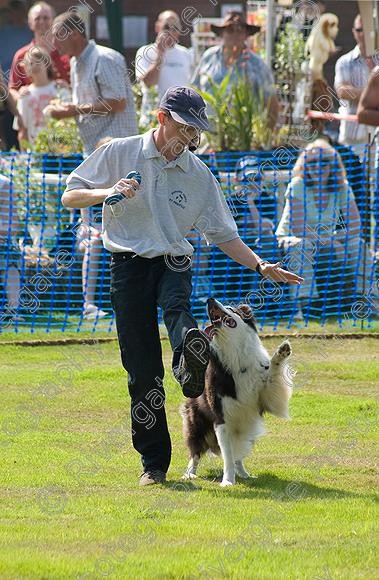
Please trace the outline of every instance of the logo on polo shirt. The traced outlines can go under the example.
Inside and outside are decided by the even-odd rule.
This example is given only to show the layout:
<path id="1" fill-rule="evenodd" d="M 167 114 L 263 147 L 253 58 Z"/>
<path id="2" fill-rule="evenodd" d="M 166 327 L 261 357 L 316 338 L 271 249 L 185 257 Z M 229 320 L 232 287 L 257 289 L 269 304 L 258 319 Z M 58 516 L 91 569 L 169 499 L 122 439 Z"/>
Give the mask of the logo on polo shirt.
<path id="1" fill-rule="evenodd" d="M 185 193 L 179 190 L 175 190 L 169 194 L 169 200 L 176 205 L 184 209 L 187 203 L 187 197 Z"/>

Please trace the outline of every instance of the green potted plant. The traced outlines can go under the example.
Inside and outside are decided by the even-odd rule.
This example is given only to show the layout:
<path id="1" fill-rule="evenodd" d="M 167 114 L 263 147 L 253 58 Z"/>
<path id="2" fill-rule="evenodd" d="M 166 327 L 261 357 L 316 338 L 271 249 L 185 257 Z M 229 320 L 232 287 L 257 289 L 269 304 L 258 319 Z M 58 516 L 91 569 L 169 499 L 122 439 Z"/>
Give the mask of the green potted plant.
<path id="1" fill-rule="evenodd" d="M 209 145 L 211 149 L 218 151 L 231 150 L 235 136 L 235 129 L 230 115 L 231 95 L 229 88 L 230 77 L 230 73 L 225 76 L 223 80 L 218 86 L 211 77 L 209 79 L 210 91 L 204 91 L 196 89 L 203 98 L 207 105 L 207 112 L 211 122 L 212 128 L 207 134 Z"/>
<path id="2" fill-rule="evenodd" d="M 290 133 L 293 123 L 293 113 L 294 109 L 296 88 L 301 81 L 304 74 L 302 70 L 302 66 L 305 61 L 305 41 L 302 32 L 291 23 L 287 23 L 284 29 L 279 33 L 277 42 L 275 44 L 274 70 L 278 92 L 282 102 L 285 103 L 285 110 L 286 124 L 288 124 Z"/>
<path id="3" fill-rule="evenodd" d="M 236 151 L 269 150 L 277 143 L 277 137 L 269 127 L 268 104 L 264 97 L 263 92 L 254 90 L 247 76 L 241 75 L 231 84 L 229 73 L 219 85 L 209 78 L 211 90 L 206 92 L 199 90 L 199 92 L 208 106 L 208 114 L 213 128 L 207 134 L 210 149 L 217 151 Z"/>

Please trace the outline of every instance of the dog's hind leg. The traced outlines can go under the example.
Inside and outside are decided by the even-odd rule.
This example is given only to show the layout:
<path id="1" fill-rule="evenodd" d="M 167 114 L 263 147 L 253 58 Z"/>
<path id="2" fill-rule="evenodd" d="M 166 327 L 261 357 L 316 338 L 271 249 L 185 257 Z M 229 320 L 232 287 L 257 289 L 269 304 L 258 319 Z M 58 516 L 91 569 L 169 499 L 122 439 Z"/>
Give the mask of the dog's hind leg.
<path id="1" fill-rule="evenodd" d="M 218 444 L 220 448 L 223 461 L 223 478 L 220 486 L 227 486 L 234 485 L 235 481 L 235 467 L 234 460 L 233 451 L 230 434 L 224 422 L 223 424 L 219 424 L 214 427 L 215 432 Z"/>
<path id="2" fill-rule="evenodd" d="M 192 479 L 197 477 L 197 473 L 196 475 L 198 465 L 200 460 L 200 455 L 195 455 L 190 458 L 190 459 L 189 463 L 185 472 L 182 477 L 184 479 Z"/>
<path id="3" fill-rule="evenodd" d="M 183 475 L 183 479 L 190 479 L 195 478 L 198 465 L 200 460 L 200 456 L 208 449 L 208 445 L 206 441 L 206 434 L 207 430 L 212 430 L 212 423 L 210 420 L 207 424 L 201 414 L 194 414 L 192 407 L 189 403 L 186 403 L 180 407 L 180 412 L 183 418 L 183 427 L 185 442 L 189 452 L 190 460 L 186 470 Z"/>
<path id="4" fill-rule="evenodd" d="M 250 477 L 250 475 L 245 469 L 242 460 L 239 460 L 235 461 L 235 471 L 236 475 L 243 479 L 246 479 Z"/>

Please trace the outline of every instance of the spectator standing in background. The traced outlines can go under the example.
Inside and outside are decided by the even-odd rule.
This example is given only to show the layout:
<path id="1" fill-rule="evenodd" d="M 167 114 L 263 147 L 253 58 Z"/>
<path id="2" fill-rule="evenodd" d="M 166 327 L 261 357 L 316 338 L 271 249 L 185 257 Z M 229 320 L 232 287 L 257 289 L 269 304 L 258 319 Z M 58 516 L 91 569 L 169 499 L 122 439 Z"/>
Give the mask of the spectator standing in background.
<path id="1" fill-rule="evenodd" d="M 13 58 L 17 50 L 32 40 L 33 34 L 27 24 L 27 17 L 26 4 L 25 0 L 9 0 L 5 14 L 6 18 L 6 22 L 0 29 L 1 46 L 0 55 L 0 64 L 4 73 L 5 82 L 8 83 L 8 80 Z M 3 140 L 7 144 L 6 148 L 18 147 L 17 134 L 13 129 L 14 115 L 14 110 L 9 107 L 2 107 L 1 120 Z"/>
<path id="2" fill-rule="evenodd" d="M 18 112 L 16 103 L 12 95 L 7 88 L 5 79 L 4 79 L 2 71 L 0 66 L 0 150 L 5 151 L 10 149 L 13 145 L 10 139 L 9 133 L 7 130 L 7 115 L 10 115 L 12 120 L 15 116 L 18 120 L 20 128 L 22 125 L 22 121 Z"/>
<path id="3" fill-rule="evenodd" d="M 1 307 L 4 309 L 0 314 L 0 323 L 4 329 L 4 322 L 9 321 L 6 325 L 8 327 L 10 323 L 17 323 L 25 321 L 18 313 L 20 305 L 20 276 L 19 271 L 21 255 L 17 239 L 17 233 L 21 234 L 22 230 L 18 217 L 15 191 L 10 180 L 0 173 L 0 280 L 5 290 L 6 304 Z"/>
<path id="4" fill-rule="evenodd" d="M 376 178 L 375 193 L 373 201 L 374 209 L 375 227 L 374 236 L 375 250 L 378 250 L 379 236 L 379 66 L 372 71 L 371 76 L 367 85 L 361 96 L 358 106 L 357 112 L 359 122 L 377 127 L 376 132 Z"/>
<path id="5" fill-rule="evenodd" d="M 279 111 L 279 103 L 275 93 L 275 85 L 272 73 L 265 63 L 246 46 L 247 37 L 259 31 L 259 27 L 248 25 L 242 13 L 231 12 L 226 15 L 222 26 L 212 26 L 213 31 L 222 36 L 222 43 L 206 50 L 202 56 L 191 83 L 203 91 L 211 92 L 210 77 L 218 86 L 230 72 L 230 86 L 237 80 L 238 76 L 247 76 L 257 97 L 261 91 L 269 109 L 269 125 L 271 129 L 275 126 Z"/>
<path id="6" fill-rule="evenodd" d="M 160 99 L 167 90 L 174 86 L 184 86 L 189 84 L 191 76 L 192 58 L 191 52 L 179 43 L 179 38 L 181 34 L 181 24 L 179 16 L 171 10 L 167 10 L 159 14 L 155 25 L 156 39 L 153 44 L 142 46 L 137 52 L 135 60 L 135 76 L 142 85 L 141 125 L 148 126 L 151 117 L 155 122 L 155 113 Z M 156 88 L 156 95 L 151 95 L 151 86 Z"/>
<path id="7" fill-rule="evenodd" d="M 359 100 L 367 84 L 371 72 L 375 67 L 375 61 L 374 56 L 366 54 L 365 42 L 361 15 L 357 15 L 355 19 L 352 31 L 355 40 L 357 44 L 353 50 L 339 58 L 336 63 L 335 72 L 335 88 L 340 101 L 340 105 L 339 112 L 344 115 L 349 114 L 356 114 Z M 340 124 L 339 138 L 339 142 L 345 145 L 351 146 L 354 152 L 363 160 L 365 153 L 365 146 L 368 142 L 368 137 L 370 130 L 368 126 L 355 122 L 342 120 Z"/>
<path id="8" fill-rule="evenodd" d="M 84 148 L 84 154 L 88 155 L 94 151 L 99 140 L 105 137 L 126 137 L 138 133 L 132 90 L 128 75 L 124 58 L 121 54 L 112 49 L 97 45 L 94 41 L 87 38 L 83 21 L 77 12 L 66 12 L 55 18 L 53 25 L 53 43 L 60 53 L 71 56 L 71 72 L 72 102 L 59 105 L 50 109 L 50 113 L 53 118 L 60 119 L 75 117 Z"/>
<path id="9" fill-rule="evenodd" d="M 360 98 L 357 111 L 359 123 L 367 124 L 379 128 L 379 65 L 372 72 L 368 83 Z"/>
<path id="10" fill-rule="evenodd" d="M 124 58 L 121 54 L 112 49 L 98 45 L 92 40 L 87 40 L 84 23 L 79 14 L 75 12 L 67 12 L 57 17 L 53 24 L 53 42 L 61 54 L 68 54 L 71 58 L 71 70 L 72 102 L 49 107 L 49 113 L 53 118 L 60 119 L 75 117 L 83 144 L 85 157 L 96 149 L 98 142 L 106 137 L 114 138 L 131 136 L 138 133 L 137 123 L 132 90 Z M 87 319 L 96 319 L 106 316 L 107 312 L 102 310 L 94 304 L 98 268 L 101 250 L 101 234 L 93 226 L 92 217 L 88 209 L 82 207 L 81 214 L 83 226 L 79 241 L 79 249 L 84 252 L 82 274 L 83 298 L 83 317 Z"/>
<path id="11" fill-rule="evenodd" d="M 103 255 L 102 230 L 102 214 L 103 204 L 100 203 L 91 207 L 80 209 L 81 221 L 82 223 L 76 231 L 77 243 L 77 250 L 83 255 L 82 268 L 82 285 L 84 301 L 84 305 L 83 318 L 87 320 L 94 320 L 108 316 L 108 312 L 100 309 L 95 305 L 97 276 Z M 102 139 L 96 145 L 96 149 L 112 141 L 111 137 L 107 136 Z"/>
<path id="12" fill-rule="evenodd" d="M 9 87 L 15 99 L 18 99 L 20 87 L 31 84 L 32 80 L 25 69 L 25 58 L 36 46 L 46 51 L 49 55 L 53 63 L 55 79 L 61 79 L 68 83 L 69 81 L 69 58 L 65 55 L 61 56 L 55 48 L 54 50 L 49 39 L 49 34 L 55 13 L 52 7 L 45 2 L 38 2 L 30 8 L 28 15 L 28 21 L 29 27 L 34 34 L 33 40 L 28 44 L 18 50 L 14 56 L 9 77 Z"/>

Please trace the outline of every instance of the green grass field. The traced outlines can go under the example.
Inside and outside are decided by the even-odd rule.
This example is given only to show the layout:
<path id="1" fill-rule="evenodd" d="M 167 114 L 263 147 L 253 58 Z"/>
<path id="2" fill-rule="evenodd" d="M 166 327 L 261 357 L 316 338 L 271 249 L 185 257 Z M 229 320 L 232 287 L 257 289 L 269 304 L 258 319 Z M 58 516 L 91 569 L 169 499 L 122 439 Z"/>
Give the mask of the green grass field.
<path id="1" fill-rule="evenodd" d="M 97 345 L 45 346 L 40 347 L 0 345 L 2 397 L 0 443 L 2 458 L 1 466 L 0 579 L 132 578 L 145 579 L 234 578 L 239 579 L 332 579 L 379 578 L 379 568 L 376 547 L 378 513 L 375 508 L 378 408 L 378 341 L 374 337 L 357 340 L 311 340 L 304 337 L 291 339 L 294 353 L 292 365 L 298 371 L 291 406 L 292 421 L 287 422 L 267 417 L 268 434 L 260 440 L 245 465 L 257 478 L 226 489 L 219 486 L 221 461 L 206 457 L 193 486 L 179 479 L 187 463 L 178 408 L 182 398 L 168 369 L 166 379 L 168 418 L 173 441 L 173 459 L 166 487 L 138 488 L 140 464 L 129 437 L 129 400 L 116 342 Z M 271 353 L 281 338 L 263 340 Z M 167 370 L 170 365 L 170 348 L 163 342 Z M 74 477 L 80 460 L 86 471 Z"/>

